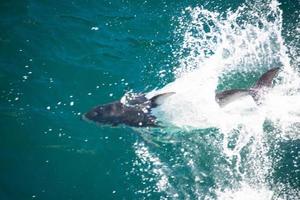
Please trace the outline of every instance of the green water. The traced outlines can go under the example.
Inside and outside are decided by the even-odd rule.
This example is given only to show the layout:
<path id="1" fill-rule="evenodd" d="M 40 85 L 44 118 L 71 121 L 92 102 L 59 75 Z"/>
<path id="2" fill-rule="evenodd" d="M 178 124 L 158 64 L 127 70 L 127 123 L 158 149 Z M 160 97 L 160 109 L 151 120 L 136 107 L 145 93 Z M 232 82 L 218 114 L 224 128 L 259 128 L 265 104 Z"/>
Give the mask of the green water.
<path id="1" fill-rule="evenodd" d="M 159 148 L 152 144 L 144 141 L 138 132 L 128 127 L 111 128 L 91 125 L 80 120 L 80 114 L 98 104 L 120 99 L 126 91 L 149 91 L 174 80 L 173 73 L 167 73 L 163 78 L 158 75 L 161 70 L 170 70 L 179 63 L 172 53 L 180 44 L 180 39 L 176 38 L 173 32 L 177 25 L 176 17 L 180 16 L 183 8 L 202 5 L 207 9 L 223 12 L 228 8 L 235 9 L 244 1 L 233 0 L 224 2 L 219 0 L 213 1 L 96 1 L 85 0 L 65 1 L 47 1 L 27 0 L 25 1 L 1 1 L 0 6 L 0 129 L 1 134 L 0 145 L 0 199 L 157 199 L 168 196 L 165 192 L 153 189 L 157 183 L 147 171 L 149 167 L 146 163 L 139 162 L 133 145 L 142 143 L 158 155 L 164 161 L 178 164 L 171 180 L 178 190 L 183 189 L 187 194 L 180 195 L 179 199 L 196 199 L 197 195 L 190 185 L 195 183 L 185 166 L 186 160 L 177 157 L 183 145 L 178 144 L 160 144 Z M 200 191 L 212 199 L 217 198 L 213 191 L 216 182 L 210 175 L 214 172 L 213 167 L 215 163 L 226 163 L 222 158 L 215 160 L 217 153 L 212 146 L 200 146 L 198 150 L 206 153 L 193 161 L 199 163 L 198 171 L 208 174 L 200 185 Z M 281 156 L 288 160 L 282 166 L 278 164 L 275 179 L 299 189 L 299 167 L 294 167 L 293 162 L 299 163 L 299 159 L 294 159 L 298 152 L 299 142 L 281 144 L 286 150 Z M 285 27 L 289 29 L 298 16 L 294 13 L 300 8 L 298 1 L 284 1 L 282 5 Z M 202 135 L 196 137 L 200 140 L 216 137 L 215 130 L 204 130 Z M 286 179 L 286 171 L 292 171 Z"/>

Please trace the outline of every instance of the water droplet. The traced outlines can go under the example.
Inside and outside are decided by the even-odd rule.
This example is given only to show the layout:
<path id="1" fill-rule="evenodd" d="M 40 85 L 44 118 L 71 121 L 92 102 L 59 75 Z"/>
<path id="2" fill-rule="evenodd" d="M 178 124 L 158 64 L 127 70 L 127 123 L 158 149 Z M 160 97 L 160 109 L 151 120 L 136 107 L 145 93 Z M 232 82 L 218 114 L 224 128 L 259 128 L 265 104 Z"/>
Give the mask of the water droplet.
<path id="1" fill-rule="evenodd" d="M 95 30 L 95 31 L 99 30 L 99 27 L 92 27 L 91 30 Z"/>

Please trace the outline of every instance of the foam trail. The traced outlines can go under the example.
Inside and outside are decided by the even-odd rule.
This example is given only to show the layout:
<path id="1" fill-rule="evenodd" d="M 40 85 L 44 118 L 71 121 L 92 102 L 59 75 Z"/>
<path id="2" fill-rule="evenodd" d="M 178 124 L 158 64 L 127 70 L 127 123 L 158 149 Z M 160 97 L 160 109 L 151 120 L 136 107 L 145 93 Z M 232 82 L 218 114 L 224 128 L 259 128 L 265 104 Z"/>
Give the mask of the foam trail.
<path id="1" fill-rule="evenodd" d="M 141 164 L 137 163 L 136 165 L 146 164 L 148 165 L 147 169 L 143 171 L 147 172 L 155 178 L 150 178 L 150 180 L 152 180 L 156 179 L 157 181 L 154 188 L 146 188 L 145 190 L 141 191 L 137 191 L 137 193 L 148 193 L 152 190 L 155 192 L 165 192 L 170 197 L 177 197 L 178 195 L 169 182 L 168 173 L 170 170 L 167 166 L 163 164 L 161 160 L 155 155 L 149 151 L 148 147 L 146 147 L 144 143 L 135 143 L 134 146 L 135 152 L 139 159 L 141 163 Z M 150 181 L 144 177 L 144 181 Z"/>
<path id="2" fill-rule="evenodd" d="M 265 200 L 272 199 L 274 195 L 272 191 L 270 191 L 266 188 L 254 188 L 248 185 L 243 185 L 242 184 L 241 189 L 234 190 L 230 190 L 223 192 L 218 192 L 218 195 L 219 199 L 226 200 L 238 200 L 242 198 L 244 200 Z"/>
<path id="3" fill-rule="evenodd" d="M 292 49 L 294 53 L 296 47 L 286 45 L 282 36 L 282 13 L 276 0 L 268 1 L 248 1 L 235 11 L 228 11 L 224 14 L 209 11 L 201 7 L 189 7 L 184 10 L 179 20 L 179 26 L 175 33 L 183 41 L 180 49 L 173 52 L 179 61 L 179 65 L 174 70 L 175 81 L 170 83 L 160 90 L 155 90 L 146 95 L 150 96 L 164 92 L 177 92 L 153 112 L 161 121 L 178 128 L 191 132 L 202 129 L 215 128 L 220 139 L 219 143 L 215 143 L 216 138 L 210 138 L 204 143 L 197 141 L 196 135 L 193 142 L 198 144 L 193 146 L 189 140 L 182 141 L 185 148 L 188 152 L 189 159 L 183 158 L 195 178 L 201 172 L 200 163 L 195 162 L 201 153 L 195 149 L 201 146 L 215 145 L 213 151 L 218 152 L 219 159 L 214 166 L 212 175 L 215 181 L 217 199 L 237 199 L 241 196 L 252 194 L 251 199 L 271 199 L 280 192 L 270 187 L 268 178 L 273 171 L 271 159 L 269 155 L 271 144 L 276 143 L 275 139 L 284 139 L 295 140 L 299 139 L 300 115 L 300 77 L 296 71 L 298 63 L 291 60 L 288 52 Z M 272 88 L 266 95 L 263 106 L 257 106 L 251 97 L 245 97 L 223 108 L 219 107 L 215 100 L 215 91 L 243 87 L 250 87 L 267 70 L 281 65 L 281 71 Z M 266 122 L 272 124 L 279 136 L 271 137 L 264 130 Z M 191 186 L 198 199 L 204 197 L 199 191 L 199 185 L 196 181 L 194 186 Z M 184 189 L 177 188 L 177 193 L 185 193 Z"/>

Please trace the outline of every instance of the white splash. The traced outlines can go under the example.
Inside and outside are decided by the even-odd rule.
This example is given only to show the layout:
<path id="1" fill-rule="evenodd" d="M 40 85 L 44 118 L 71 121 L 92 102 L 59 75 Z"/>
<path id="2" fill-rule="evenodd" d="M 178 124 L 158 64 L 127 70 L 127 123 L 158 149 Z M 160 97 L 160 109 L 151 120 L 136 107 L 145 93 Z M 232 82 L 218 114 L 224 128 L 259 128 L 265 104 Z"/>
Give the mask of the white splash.
<path id="1" fill-rule="evenodd" d="M 272 191 L 271 191 L 266 188 L 260 188 L 258 187 L 256 188 L 252 186 L 252 187 L 248 185 L 244 185 L 240 188 L 236 190 L 229 190 L 222 192 L 218 192 L 218 195 L 219 199 L 226 200 L 241 200 L 239 199 L 248 200 L 265 200 L 272 199 L 273 195 L 274 195 Z M 276 200 L 281 200 L 280 198 Z"/>
<path id="2" fill-rule="evenodd" d="M 144 143 L 135 143 L 134 146 L 135 152 L 142 164 L 147 164 L 149 169 L 143 170 L 153 175 L 155 179 L 156 177 L 156 186 L 153 191 L 160 192 L 167 192 L 168 194 L 168 191 L 172 190 L 172 186 L 169 182 L 168 173 L 169 169 L 164 165 L 158 157 L 149 151 L 148 147 L 146 147 Z M 146 190 L 144 191 L 139 191 L 139 193 L 145 193 L 148 191 Z M 176 195 L 176 192 L 173 191 L 171 196 Z M 144 177 L 144 181 L 150 181 L 145 178 Z"/>
<path id="3" fill-rule="evenodd" d="M 229 12 L 226 17 L 221 18 L 219 14 L 197 7 L 193 9 L 188 7 L 184 12 L 189 14 L 191 18 L 191 22 L 185 22 L 184 17 L 181 19 L 181 31 L 184 35 L 182 47 L 176 55 L 180 55 L 180 67 L 175 69 L 175 73 L 178 78 L 160 90 L 151 92 L 149 96 L 158 93 L 175 90 L 176 94 L 170 97 L 158 110 L 154 111 L 155 115 L 160 116 L 163 121 L 167 121 L 173 125 L 181 127 L 200 128 L 217 127 L 223 129 L 233 129 L 240 124 L 247 124 L 254 119 L 260 118 L 254 122 L 261 127 L 266 118 L 285 117 L 284 122 L 288 121 L 287 118 L 293 118 L 300 114 L 296 113 L 292 114 L 296 109 L 300 110 L 299 104 L 295 103 L 290 106 L 299 96 L 299 90 L 300 80 L 299 76 L 290 64 L 284 43 L 281 35 L 282 17 L 277 1 L 272 1 L 267 6 L 268 12 L 263 15 L 259 11 L 255 6 L 251 11 L 247 6 L 242 6 L 235 12 Z M 251 78 L 252 73 L 256 73 L 256 80 L 268 69 L 279 66 L 283 66 L 279 76 L 280 81 L 274 90 L 270 92 L 263 106 L 258 107 L 251 98 L 244 98 L 228 106 L 223 109 L 219 107 L 215 101 L 215 92 L 218 85 L 227 74 L 231 75 L 238 72 L 242 72 L 241 76 Z M 241 16 L 248 17 L 251 15 L 249 21 L 245 20 L 241 21 Z M 267 19 L 270 15 L 274 17 L 273 22 Z M 234 89 L 231 87 L 225 86 L 225 89 Z M 249 14 L 243 14 L 246 10 Z M 186 56 L 186 51 L 190 53 Z M 233 78 L 232 82 L 236 82 Z"/>
<path id="4" fill-rule="evenodd" d="M 268 155 L 269 147 L 269 141 L 265 132 L 264 127 L 266 122 L 271 122 L 279 134 L 273 139 L 288 139 L 295 140 L 300 138 L 300 77 L 296 70 L 298 63 L 292 64 L 288 51 L 297 47 L 291 46 L 287 47 L 282 36 L 282 13 L 277 0 L 249 2 L 241 6 L 235 11 L 229 11 L 225 14 L 212 12 L 201 7 L 189 7 L 184 10 L 179 20 L 179 26 L 175 33 L 178 37 L 182 37 L 182 44 L 180 49 L 173 52 L 179 61 L 179 65 L 174 69 L 175 81 L 158 90 L 153 91 L 147 94 L 148 97 L 165 92 L 176 92 L 176 94 L 169 97 L 161 106 L 154 110 L 153 114 L 161 120 L 173 126 L 193 131 L 208 128 L 217 128 L 222 138 L 221 153 L 233 168 L 215 166 L 217 171 L 229 171 L 230 177 L 240 177 L 233 181 L 228 181 L 234 185 L 223 184 L 224 177 L 216 172 L 215 179 L 217 187 L 216 191 L 218 199 L 261 199 L 268 200 L 273 199 L 276 192 L 269 187 L 266 179 L 272 171 L 272 163 Z M 215 93 L 218 87 L 224 89 L 236 89 L 235 85 L 253 85 L 260 76 L 269 69 L 281 66 L 281 71 L 275 81 L 274 87 L 266 94 L 263 105 L 257 106 L 250 96 L 241 99 L 221 109 L 215 100 Z M 199 171 L 194 159 L 191 171 Z M 187 141 L 182 141 L 188 150 L 190 146 Z M 195 153 L 191 152 L 191 157 L 197 158 Z M 230 146 L 231 140 L 235 140 L 235 144 Z M 249 153 L 243 156 L 243 151 Z M 194 185 L 195 190 L 200 187 Z M 236 80 L 242 80 L 241 84 Z"/>

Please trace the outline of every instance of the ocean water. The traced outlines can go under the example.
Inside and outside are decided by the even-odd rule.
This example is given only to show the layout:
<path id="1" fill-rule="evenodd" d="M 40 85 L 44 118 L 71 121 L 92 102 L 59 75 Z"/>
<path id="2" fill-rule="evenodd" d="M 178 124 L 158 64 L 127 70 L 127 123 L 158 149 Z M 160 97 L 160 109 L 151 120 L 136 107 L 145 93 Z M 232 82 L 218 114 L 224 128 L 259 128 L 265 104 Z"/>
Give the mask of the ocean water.
<path id="1" fill-rule="evenodd" d="M 300 0 L 199 0 L 165 1 L 151 0 L 147 1 L 127 0 L 104 1 L 88 0 L 60 1 L 15 0 L 0 3 L 0 167 L 0 199 L 172 199 L 265 200 L 300 199 L 300 77 L 299 73 L 300 55 Z M 164 128 L 133 128 L 124 126 L 114 127 L 91 124 L 81 120 L 80 116 L 93 106 L 121 99 L 124 94 L 143 92 L 150 96 L 166 91 L 177 92 L 153 112 L 163 124 Z M 223 108 L 219 107 L 214 100 L 215 92 L 227 89 L 251 87 L 263 72 L 274 67 L 282 67 L 274 82 L 274 87 L 266 94 L 263 106 L 257 106 L 251 98 L 243 98 Z"/>

